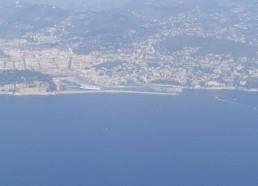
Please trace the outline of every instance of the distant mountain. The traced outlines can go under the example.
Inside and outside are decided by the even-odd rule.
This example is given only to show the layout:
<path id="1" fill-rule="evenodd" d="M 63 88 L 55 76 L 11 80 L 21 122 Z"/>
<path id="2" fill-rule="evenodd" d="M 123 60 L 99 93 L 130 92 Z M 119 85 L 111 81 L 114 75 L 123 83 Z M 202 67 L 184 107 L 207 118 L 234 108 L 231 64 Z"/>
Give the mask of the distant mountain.
<path id="1" fill-rule="evenodd" d="M 38 5 L 34 5 L 25 3 L 17 3 L 17 4 L 4 7 L 3 6 L 0 10 L 0 36 L 5 37 L 3 36 L 7 36 L 16 35 L 16 36 L 24 34 L 26 32 L 31 32 L 47 27 L 52 26 L 59 23 L 63 20 L 71 13 L 62 9 L 49 6 Z"/>
<path id="2" fill-rule="evenodd" d="M 145 6 L 150 4 L 154 4 L 158 6 L 163 5 L 161 4 L 172 5 L 177 5 L 182 2 L 189 5 L 195 4 L 200 1 L 206 1 L 204 0 L 183 0 L 185 1 L 177 0 L 20 0 L 19 2 L 23 3 L 27 3 L 45 5 L 58 7 L 64 9 L 75 11 L 101 11 L 110 9 L 125 8 L 136 7 L 140 7 L 143 5 Z M 15 4 L 18 0 L 0 0 L 0 6 L 3 6 Z"/>
<path id="3" fill-rule="evenodd" d="M 68 10 L 77 11 L 101 11 L 109 9 L 114 9 L 123 7 L 138 6 L 142 4 L 150 4 L 152 3 L 158 5 L 163 4 L 170 5 L 172 4 L 177 5 L 178 3 L 190 6 L 196 5 L 196 4 L 200 3 L 206 7 L 215 7 L 219 5 L 225 6 L 225 4 L 230 3 L 235 3 L 250 4 L 257 3 L 257 0 L 20 0 L 20 2 L 26 3 L 37 4 L 53 6 L 61 8 Z M 0 6 L 4 6 L 9 5 L 16 3 L 17 0 L 0 0 Z"/>
<path id="4" fill-rule="evenodd" d="M 54 6 L 65 9 L 70 10 L 76 11 L 80 11 L 99 10 L 104 10 L 109 9 L 118 8 L 124 5 L 130 1 L 132 0 L 20 0 L 21 2 L 34 4 L 38 4 L 45 5 Z M 0 6 L 13 4 L 17 1 L 15 0 L 0 0 Z"/>

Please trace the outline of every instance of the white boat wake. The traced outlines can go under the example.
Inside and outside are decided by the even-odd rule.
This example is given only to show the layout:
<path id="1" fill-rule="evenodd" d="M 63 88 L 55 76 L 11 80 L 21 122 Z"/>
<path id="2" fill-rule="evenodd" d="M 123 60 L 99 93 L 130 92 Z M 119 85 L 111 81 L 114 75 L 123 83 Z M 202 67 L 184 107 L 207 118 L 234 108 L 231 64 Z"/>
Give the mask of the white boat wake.
<path id="1" fill-rule="evenodd" d="M 216 96 L 217 97 L 215 97 L 217 101 L 219 101 L 233 104 L 242 105 L 240 103 L 233 101 L 222 99 Z M 233 99 L 236 100 L 238 99 Z"/>

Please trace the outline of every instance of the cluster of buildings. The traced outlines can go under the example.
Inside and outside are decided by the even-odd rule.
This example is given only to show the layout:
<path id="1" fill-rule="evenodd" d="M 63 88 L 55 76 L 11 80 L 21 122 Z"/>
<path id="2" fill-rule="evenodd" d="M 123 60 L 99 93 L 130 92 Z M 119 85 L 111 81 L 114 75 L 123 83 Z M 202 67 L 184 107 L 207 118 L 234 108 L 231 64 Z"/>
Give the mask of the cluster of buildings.
<path id="1" fill-rule="evenodd" d="M 0 39 L 0 48 L 4 55 L 0 55 L 0 70 L 10 69 L 23 70 L 31 70 L 40 72 L 51 75 L 55 78 L 68 78 L 72 77 L 79 84 L 86 84 L 102 87 L 137 86 L 155 87 L 159 86 L 168 91 L 173 87 L 194 88 L 219 88 L 232 89 L 237 88 L 250 89 L 248 88 L 257 89 L 254 84 L 258 78 L 258 50 L 254 56 L 235 56 L 229 53 L 215 53 L 211 51 L 203 55 L 197 54 L 202 48 L 195 46 L 186 46 L 178 50 L 171 51 L 166 47 L 160 47 L 161 43 L 168 38 L 187 35 L 188 36 L 204 38 L 211 38 L 245 44 L 253 47 L 257 49 L 258 45 L 258 38 L 248 34 L 249 32 L 257 30 L 254 23 L 255 17 L 251 17 L 243 9 L 239 8 L 228 12 L 200 12 L 196 10 L 191 12 L 181 13 L 176 16 L 151 21 L 145 29 L 155 28 L 153 33 L 149 33 L 142 37 L 137 36 L 135 40 L 130 40 L 130 48 L 123 47 L 110 50 L 105 47 L 105 42 L 100 48 L 100 50 L 92 51 L 87 54 L 78 54 L 73 51 L 73 48 L 40 48 L 36 46 L 47 43 L 52 44 L 61 40 L 51 34 L 47 37 L 45 34 L 37 33 L 35 34 L 31 33 L 26 36 L 36 42 L 31 43 L 26 37 L 22 39 Z M 137 32 L 130 31 L 126 33 L 131 39 Z M 230 20 L 233 15 L 237 16 L 236 20 Z M 56 81 L 59 87 L 61 87 L 61 81 Z M 121 47 L 126 44 L 121 43 Z"/>

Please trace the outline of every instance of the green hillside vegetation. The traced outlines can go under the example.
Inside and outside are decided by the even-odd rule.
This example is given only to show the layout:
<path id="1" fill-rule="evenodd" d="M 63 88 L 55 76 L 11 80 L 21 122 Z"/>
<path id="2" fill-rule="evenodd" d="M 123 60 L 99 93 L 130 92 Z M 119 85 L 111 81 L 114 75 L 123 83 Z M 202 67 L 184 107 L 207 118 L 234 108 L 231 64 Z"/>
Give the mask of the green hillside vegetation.
<path id="1" fill-rule="evenodd" d="M 0 71 L 0 86 L 15 84 L 23 84 L 23 83 L 29 86 L 35 86 L 35 82 L 41 82 L 47 84 L 48 84 L 48 91 L 52 91 L 56 90 L 56 86 L 53 81 L 51 77 L 48 75 L 43 74 L 39 72 L 32 71 L 26 70 L 3 70 L 5 71 Z"/>

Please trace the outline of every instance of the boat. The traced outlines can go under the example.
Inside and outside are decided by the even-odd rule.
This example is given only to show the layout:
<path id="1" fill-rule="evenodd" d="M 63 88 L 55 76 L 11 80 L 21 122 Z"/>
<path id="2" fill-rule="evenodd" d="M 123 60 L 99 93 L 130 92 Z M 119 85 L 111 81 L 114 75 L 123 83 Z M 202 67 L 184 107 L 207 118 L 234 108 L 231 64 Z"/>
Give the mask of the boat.
<path id="1" fill-rule="evenodd" d="M 83 85 L 79 88 L 85 90 L 101 90 L 101 88 L 96 86 L 90 85 Z"/>

